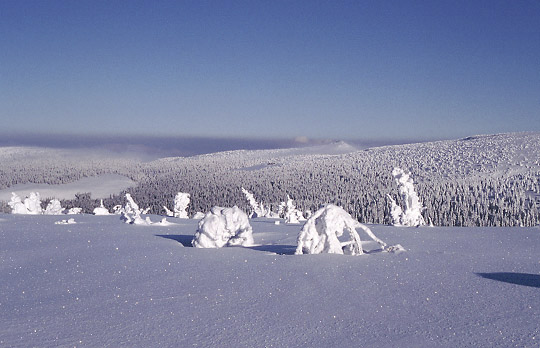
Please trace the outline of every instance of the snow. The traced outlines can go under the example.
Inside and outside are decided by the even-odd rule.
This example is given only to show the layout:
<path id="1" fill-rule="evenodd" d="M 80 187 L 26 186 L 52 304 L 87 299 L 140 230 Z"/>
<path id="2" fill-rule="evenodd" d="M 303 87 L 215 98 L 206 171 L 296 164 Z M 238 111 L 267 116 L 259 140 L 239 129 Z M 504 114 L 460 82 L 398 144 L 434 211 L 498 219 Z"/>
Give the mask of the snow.
<path id="1" fill-rule="evenodd" d="M 367 254 L 357 256 L 327 254 L 294 256 L 300 225 L 276 225 L 269 219 L 250 219 L 255 246 L 214 249 L 189 248 L 198 220 L 169 218 L 175 224 L 169 226 L 124 224 L 116 216 L 77 215 L 77 224 L 57 225 L 58 216 L 0 214 L 0 347 L 142 347 L 157 346 L 180 347 L 331 347 L 538 347 L 540 338 L 540 300 L 540 228 L 414 228 L 368 225 L 375 234 L 390 244 L 400 243 L 408 251 L 400 253 L 381 252 L 378 243 L 370 241 L 362 243 Z"/>

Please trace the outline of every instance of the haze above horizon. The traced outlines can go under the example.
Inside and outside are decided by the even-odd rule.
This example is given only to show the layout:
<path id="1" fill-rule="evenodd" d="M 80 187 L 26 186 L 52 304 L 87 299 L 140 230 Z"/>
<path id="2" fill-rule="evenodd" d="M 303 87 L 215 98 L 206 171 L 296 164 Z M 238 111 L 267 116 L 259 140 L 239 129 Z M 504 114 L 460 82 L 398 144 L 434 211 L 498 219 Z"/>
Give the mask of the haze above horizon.
<path id="1" fill-rule="evenodd" d="M 340 1 L 336 2 L 318 1 L 21 1 L 0 1 L 0 116 L 3 122 L 2 132 L 8 134 L 78 134 L 112 136 L 148 135 L 154 137 L 203 137 L 225 139 L 298 139 L 446 139 L 478 134 L 540 130 L 540 1 Z"/>

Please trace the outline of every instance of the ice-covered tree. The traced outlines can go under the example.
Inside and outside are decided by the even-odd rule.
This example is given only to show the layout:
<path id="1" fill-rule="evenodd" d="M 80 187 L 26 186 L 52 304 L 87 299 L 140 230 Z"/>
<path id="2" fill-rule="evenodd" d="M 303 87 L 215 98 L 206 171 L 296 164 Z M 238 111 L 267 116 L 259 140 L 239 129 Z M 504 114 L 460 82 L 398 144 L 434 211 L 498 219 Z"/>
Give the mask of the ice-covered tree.
<path id="1" fill-rule="evenodd" d="M 63 208 L 62 207 L 60 201 L 57 199 L 52 199 L 48 204 L 44 211 L 43 210 L 43 214 L 48 215 L 61 215 L 65 209 Z"/>
<path id="2" fill-rule="evenodd" d="M 245 196 L 251 208 L 251 212 L 250 217 L 253 218 L 260 217 L 264 217 L 266 216 L 268 212 L 267 211 L 262 203 L 258 203 L 254 197 L 254 195 L 242 187 L 241 189 Z"/>
<path id="3" fill-rule="evenodd" d="M 296 254 L 310 254 L 331 253 L 340 254 L 359 255 L 363 254 L 362 243 L 356 229 L 359 228 L 365 232 L 384 249 L 387 245 L 383 241 L 377 238 L 369 228 L 351 217 L 343 208 L 332 204 L 327 204 L 314 213 L 306 222 L 298 236 Z M 346 231 L 348 236 L 343 236 Z"/>
<path id="4" fill-rule="evenodd" d="M 299 223 L 299 221 L 304 220 L 305 220 L 301 211 L 297 209 L 289 195 L 287 195 L 287 201 L 284 210 L 284 218 L 286 223 Z"/>
<path id="5" fill-rule="evenodd" d="M 149 218 L 145 219 L 144 220 L 141 216 L 144 212 L 135 201 L 129 193 L 125 193 L 126 203 L 122 211 L 121 218 L 125 223 L 141 225 L 147 225 L 152 223 L 149 221 Z"/>
<path id="6" fill-rule="evenodd" d="M 422 215 L 423 206 L 415 190 L 413 180 L 410 176 L 410 174 L 405 173 L 401 168 L 394 168 L 392 173 L 398 186 L 403 208 L 398 205 L 393 198 L 389 195 L 391 203 L 391 214 L 394 225 L 400 226 L 422 226 L 426 225 L 425 221 Z"/>
<path id="7" fill-rule="evenodd" d="M 174 202 L 174 217 L 186 219 L 190 218 L 189 217 L 187 211 L 190 201 L 190 194 L 188 193 L 178 192 L 175 197 Z"/>
<path id="8" fill-rule="evenodd" d="M 224 246 L 234 246 L 238 245 L 245 246 L 253 245 L 252 229 L 247 214 L 236 206 L 231 208 L 213 207 L 204 217 L 199 223 L 198 228 L 192 241 L 192 246 L 200 248 L 220 248 Z"/>
<path id="9" fill-rule="evenodd" d="M 22 201 L 21 199 L 16 193 L 12 192 L 12 196 L 10 202 L 8 202 L 8 204 L 11 209 L 11 213 L 14 214 L 28 214 L 28 211 L 25 205 Z"/>

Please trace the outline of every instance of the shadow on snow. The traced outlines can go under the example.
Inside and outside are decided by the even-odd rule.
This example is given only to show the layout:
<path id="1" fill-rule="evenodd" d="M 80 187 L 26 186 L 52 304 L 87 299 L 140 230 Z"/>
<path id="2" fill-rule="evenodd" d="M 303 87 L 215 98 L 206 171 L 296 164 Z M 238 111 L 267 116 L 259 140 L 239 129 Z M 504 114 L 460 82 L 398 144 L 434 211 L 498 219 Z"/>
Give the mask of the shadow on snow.
<path id="1" fill-rule="evenodd" d="M 160 237 L 177 241 L 185 247 L 192 247 L 192 245 L 191 243 L 193 239 L 193 235 L 154 235 Z"/>
<path id="2" fill-rule="evenodd" d="M 519 285 L 540 288 L 540 275 L 524 273 L 504 272 L 495 272 L 491 273 L 475 273 L 479 276 L 488 279 L 509 283 Z"/>

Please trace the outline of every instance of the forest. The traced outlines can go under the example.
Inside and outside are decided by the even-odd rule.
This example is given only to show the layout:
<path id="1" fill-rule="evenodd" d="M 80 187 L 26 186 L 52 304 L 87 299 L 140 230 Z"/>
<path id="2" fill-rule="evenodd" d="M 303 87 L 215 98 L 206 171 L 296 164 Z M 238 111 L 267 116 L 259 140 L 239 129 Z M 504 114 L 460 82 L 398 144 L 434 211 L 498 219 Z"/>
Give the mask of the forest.
<path id="1" fill-rule="evenodd" d="M 250 207 L 241 189 L 243 187 L 253 194 L 256 200 L 277 211 L 278 205 L 290 196 L 299 210 L 314 212 L 323 204 L 330 203 L 340 206 L 362 223 L 391 224 L 389 196 L 398 197 L 397 186 L 392 175 L 393 168 L 398 167 L 410 173 L 424 208 L 423 215 L 426 222 L 438 226 L 534 226 L 540 224 L 540 133 L 510 133 L 496 135 L 471 137 L 463 139 L 381 147 L 341 152 L 349 145 L 339 142 L 328 144 L 321 155 L 312 150 L 240 150 L 188 157 L 165 158 L 144 162 L 136 158 L 60 150 L 28 148 L 0 148 L 0 189 L 6 189 L 16 184 L 33 183 L 62 184 L 86 177 L 109 173 L 124 175 L 138 183 L 128 191 L 141 207 L 149 207 L 152 214 L 164 214 L 163 206 L 172 207 L 175 195 L 179 192 L 188 192 L 192 198 L 187 213 L 206 212 L 214 206 L 232 207 L 236 205 L 249 213 Z M 73 199 L 61 201 L 63 208 L 80 207 L 88 214 L 101 203 L 86 192 L 82 192 Z M 110 209 L 117 204 L 125 204 L 125 191 L 104 199 L 104 205 Z M 5 201 L 0 208 L 6 213 L 11 212 Z"/>

